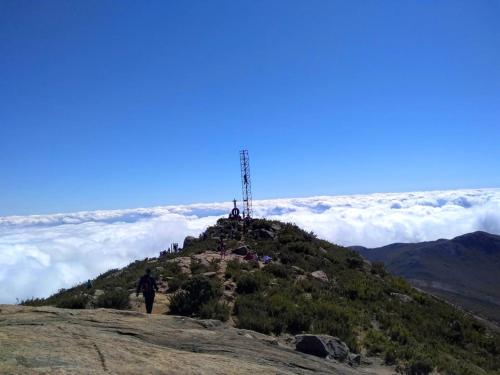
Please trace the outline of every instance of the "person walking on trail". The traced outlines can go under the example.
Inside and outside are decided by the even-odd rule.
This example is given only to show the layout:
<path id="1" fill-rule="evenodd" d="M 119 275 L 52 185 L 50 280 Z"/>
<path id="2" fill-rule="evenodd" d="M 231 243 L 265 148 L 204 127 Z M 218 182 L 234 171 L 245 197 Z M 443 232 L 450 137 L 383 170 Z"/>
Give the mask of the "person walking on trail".
<path id="1" fill-rule="evenodd" d="M 141 290 L 145 299 L 146 308 L 147 314 L 151 314 L 153 306 L 155 295 L 155 291 L 158 291 L 158 287 L 156 282 L 154 278 L 150 275 L 151 271 L 150 269 L 146 269 L 144 274 L 139 280 L 136 292 L 136 297 L 138 297 Z"/>
<path id="2" fill-rule="evenodd" d="M 221 260 L 225 259 L 226 253 L 226 248 L 224 242 L 224 240 L 221 236 L 219 243 L 219 247 L 218 247 L 220 252 Z"/>

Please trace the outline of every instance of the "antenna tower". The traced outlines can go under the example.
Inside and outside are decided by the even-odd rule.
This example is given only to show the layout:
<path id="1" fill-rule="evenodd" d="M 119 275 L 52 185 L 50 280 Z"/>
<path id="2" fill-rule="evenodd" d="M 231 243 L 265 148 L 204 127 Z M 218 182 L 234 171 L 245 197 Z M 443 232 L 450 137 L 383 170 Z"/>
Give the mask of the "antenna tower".
<path id="1" fill-rule="evenodd" d="M 248 150 L 241 150 L 240 153 L 241 177 L 242 181 L 242 193 L 244 209 L 243 210 L 243 218 L 251 218 L 252 214 L 252 194 L 251 189 L 250 168 Z"/>

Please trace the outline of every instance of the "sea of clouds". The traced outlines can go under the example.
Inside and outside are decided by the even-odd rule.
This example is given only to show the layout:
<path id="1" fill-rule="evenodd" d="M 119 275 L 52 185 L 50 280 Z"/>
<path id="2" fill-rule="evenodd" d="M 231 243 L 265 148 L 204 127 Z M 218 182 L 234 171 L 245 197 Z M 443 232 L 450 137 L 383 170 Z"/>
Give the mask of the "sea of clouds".
<path id="1" fill-rule="evenodd" d="M 98 211 L 63 214 L 0 217 L 0 303 L 15 303 L 17 299 L 47 296 L 61 288 L 67 288 L 93 277 L 112 268 L 122 267 L 137 259 L 154 256 L 174 242 L 182 243 L 185 236 L 190 235 L 196 236 L 220 217 L 225 217 L 232 206 L 232 202 L 198 204 L 119 210 Z M 364 195 L 318 197 L 253 201 L 255 216 L 295 223 L 309 231 L 313 231 L 320 237 L 342 245 L 360 245 L 368 247 L 376 247 L 395 242 L 415 242 L 453 237 L 478 230 L 500 234 L 500 189 L 461 190 L 402 193 L 384 193 Z"/>

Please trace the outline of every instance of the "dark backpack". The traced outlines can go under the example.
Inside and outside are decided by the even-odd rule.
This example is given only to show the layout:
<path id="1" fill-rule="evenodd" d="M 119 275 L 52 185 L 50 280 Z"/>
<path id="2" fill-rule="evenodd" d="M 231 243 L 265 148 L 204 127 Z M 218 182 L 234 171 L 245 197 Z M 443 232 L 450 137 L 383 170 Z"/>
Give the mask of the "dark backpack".
<path id="1" fill-rule="evenodd" d="M 144 276 L 142 282 L 142 289 L 143 293 L 149 294 L 154 292 L 154 286 L 152 277 L 148 276 Z"/>

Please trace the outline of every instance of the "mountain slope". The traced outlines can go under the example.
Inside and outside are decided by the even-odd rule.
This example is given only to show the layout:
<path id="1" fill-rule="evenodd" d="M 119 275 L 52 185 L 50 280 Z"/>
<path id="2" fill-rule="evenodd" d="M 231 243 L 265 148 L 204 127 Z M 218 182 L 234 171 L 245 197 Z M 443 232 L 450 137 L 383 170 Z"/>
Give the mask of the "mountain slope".
<path id="1" fill-rule="evenodd" d="M 494 235 L 484 232 L 474 232 L 449 240 L 441 239 L 436 241 L 417 243 L 398 243 L 374 249 L 368 249 L 360 247 L 353 248 L 369 260 L 383 262 L 389 271 L 406 278 L 413 284 L 418 287 L 443 297 L 450 301 L 487 318 L 500 322 L 500 251 L 500 236 Z"/>
<path id="2" fill-rule="evenodd" d="M 159 315 L 147 316 L 142 313 L 102 309 L 73 311 L 49 307 L 40 308 L 0 305 L 0 374 L 7 374 L 179 374 L 341 374 L 352 375 L 373 374 L 370 370 L 363 371 L 350 368 L 345 365 L 296 352 L 280 344 L 272 337 L 228 327 L 216 321 L 203 321 L 180 317 Z"/>
<path id="3" fill-rule="evenodd" d="M 393 276 L 377 264 L 372 265 L 352 250 L 329 243 L 291 224 L 262 220 L 253 220 L 248 226 L 227 220 L 219 220 L 217 224 L 209 228 L 197 238 L 187 238 L 180 253 L 135 262 L 121 270 L 112 270 L 93 280 L 91 289 L 84 284 L 60 292 L 46 299 L 25 301 L 28 305 L 49 305 L 91 308 L 97 306 L 129 308 L 135 306 L 134 287 L 145 267 L 152 268 L 168 301 L 164 311 L 172 314 L 224 320 L 239 328 L 285 337 L 302 333 L 335 335 L 348 344 L 350 350 L 363 356 L 380 356 L 386 363 L 410 374 L 427 374 L 434 368 L 445 374 L 498 374 L 500 370 L 500 337 L 467 314 L 434 297 L 416 290 L 401 278 Z M 231 256 L 222 262 L 213 255 L 222 236 Z M 273 261 L 267 265 L 260 261 L 245 259 L 244 254 L 250 250 L 254 251 L 261 257 L 268 255 Z"/>

